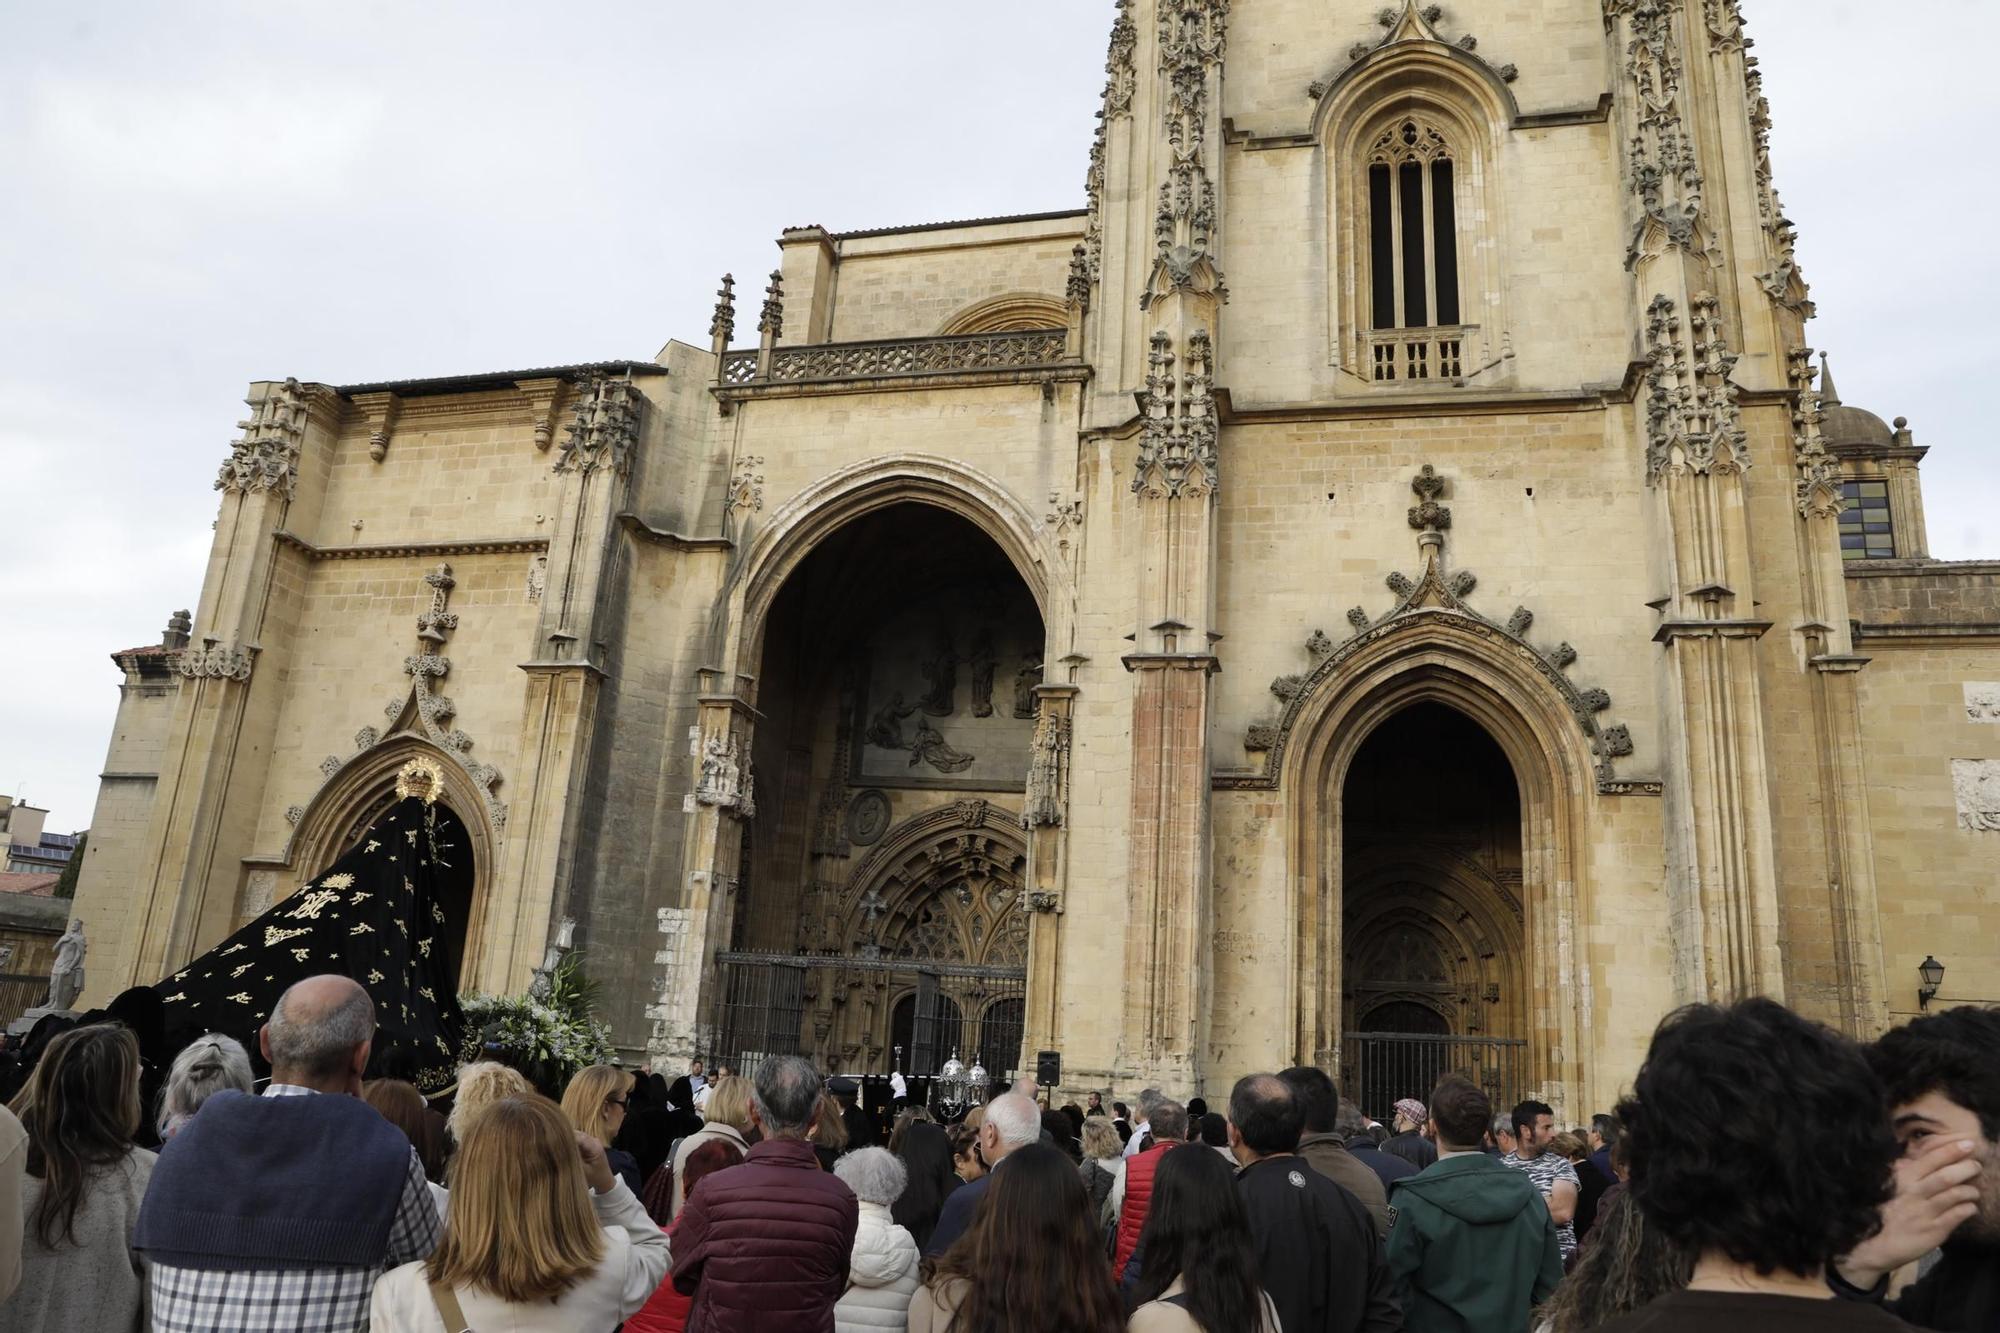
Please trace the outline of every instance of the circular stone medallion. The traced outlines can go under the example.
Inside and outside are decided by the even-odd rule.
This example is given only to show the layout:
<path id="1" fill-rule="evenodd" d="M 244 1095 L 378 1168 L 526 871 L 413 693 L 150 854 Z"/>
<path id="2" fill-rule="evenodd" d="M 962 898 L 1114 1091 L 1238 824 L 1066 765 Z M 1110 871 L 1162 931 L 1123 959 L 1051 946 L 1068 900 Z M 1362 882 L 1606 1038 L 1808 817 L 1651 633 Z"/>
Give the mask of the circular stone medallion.
<path id="1" fill-rule="evenodd" d="M 870 846 L 879 841 L 889 826 L 891 813 L 889 800 L 881 790 L 871 789 L 861 793 L 854 798 L 847 811 L 845 825 L 848 838 L 856 846 Z"/>

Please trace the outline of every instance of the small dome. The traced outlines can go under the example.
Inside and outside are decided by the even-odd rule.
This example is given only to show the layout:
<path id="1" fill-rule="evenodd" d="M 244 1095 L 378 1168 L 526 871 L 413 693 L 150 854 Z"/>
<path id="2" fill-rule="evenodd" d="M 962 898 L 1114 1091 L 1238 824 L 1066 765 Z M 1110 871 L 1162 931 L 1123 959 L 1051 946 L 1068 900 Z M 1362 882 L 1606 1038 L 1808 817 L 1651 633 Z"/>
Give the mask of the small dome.
<path id="1" fill-rule="evenodd" d="M 1821 429 L 1824 442 L 1829 446 L 1854 446 L 1891 447 L 1896 443 L 1894 431 L 1879 416 L 1864 409 L 1845 405 L 1840 401 L 1826 358 L 1822 355 L 1822 372 L 1820 388 L 1823 417 Z"/>

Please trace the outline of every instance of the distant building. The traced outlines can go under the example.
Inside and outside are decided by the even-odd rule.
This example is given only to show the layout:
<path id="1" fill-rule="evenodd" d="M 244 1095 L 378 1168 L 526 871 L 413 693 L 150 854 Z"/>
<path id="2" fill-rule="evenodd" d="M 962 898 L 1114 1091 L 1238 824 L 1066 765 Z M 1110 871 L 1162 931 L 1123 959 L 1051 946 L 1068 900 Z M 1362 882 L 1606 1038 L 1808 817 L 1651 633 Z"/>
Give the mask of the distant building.
<path id="1" fill-rule="evenodd" d="M 0 895 L 13 894 L 34 897 L 52 897 L 61 877 L 59 873 L 0 871 Z"/>
<path id="2" fill-rule="evenodd" d="M 0 832 L 5 834 L 7 846 L 5 871 L 20 873 L 49 873 L 60 874 L 76 851 L 80 834 L 57 834 L 44 831 L 47 811 L 7 796 L 0 796 Z"/>

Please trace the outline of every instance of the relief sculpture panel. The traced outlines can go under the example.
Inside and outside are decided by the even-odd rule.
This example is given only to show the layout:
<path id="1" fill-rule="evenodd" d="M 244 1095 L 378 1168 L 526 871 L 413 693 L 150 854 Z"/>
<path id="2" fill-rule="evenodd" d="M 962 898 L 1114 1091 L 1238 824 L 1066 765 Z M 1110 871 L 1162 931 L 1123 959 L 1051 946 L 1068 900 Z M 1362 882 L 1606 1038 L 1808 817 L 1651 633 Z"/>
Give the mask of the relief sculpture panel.
<path id="1" fill-rule="evenodd" d="M 1018 790 L 1025 784 L 1034 729 L 1033 687 L 1040 682 L 1041 624 L 1026 589 L 994 586 L 968 594 L 964 589 L 943 590 L 886 613 L 865 647 L 853 723 L 862 743 L 853 749 L 849 778 L 855 785 L 980 790 Z M 996 681 L 1005 680 L 1009 694 L 995 702 Z"/>

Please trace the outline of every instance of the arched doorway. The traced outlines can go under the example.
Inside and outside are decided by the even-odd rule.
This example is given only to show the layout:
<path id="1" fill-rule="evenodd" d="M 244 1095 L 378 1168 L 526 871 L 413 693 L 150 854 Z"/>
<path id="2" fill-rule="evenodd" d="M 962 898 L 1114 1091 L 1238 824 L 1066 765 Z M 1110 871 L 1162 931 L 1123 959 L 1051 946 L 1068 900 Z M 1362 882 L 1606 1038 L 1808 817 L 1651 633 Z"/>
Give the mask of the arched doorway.
<path id="1" fill-rule="evenodd" d="M 420 737 L 401 732 L 383 739 L 350 761 L 324 785 L 302 815 L 284 855 L 297 877 L 288 892 L 309 882 L 362 842 L 371 827 L 401 799 L 397 790 L 398 774 L 415 759 L 442 777 L 442 794 L 432 805 L 442 862 L 435 886 L 439 906 L 448 915 L 443 933 L 453 977 L 460 992 L 478 987 L 483 919 L 495 854 L 495 830 L 480 814 L 479 790 L 463 767 Z"/>
<path id="2" fill-rule="evenodd" d="M 1451 1071 L 1471 1073 L 1497 1098 L 1514 1094 L 1524 1073 L 1526 1004 L 1523 993 L 1522 832 L 1520 792 L 1507 756 L 1490 734 L 1468 716 L 1440 702 L 1418 701 L 1382 720 L 1356 750 L 1340 795 L 1343 867 L 1341 980 L 1346 1086 L 1369 1113 L 1384 1119 L 1398 1098 L 1426 1099 L 1438 1076 Z"/>
<path id="3" fill-rule="evenodd" d="M 1026 851 L 1020 820 L 1035 725 L 1045 634 L 1036 600 L 1007 553 L 973 522 L 936 505 L 908 502 L 875 508 L 829 534 L 791 568 L 763 624 L 751 753 L 756 815 L 744 828 L 721 971 L 714 1055 L 733 1066 L 752 1064 L 760 1052 L 801 1051 L 840 1073 L 885 1075 L 901 1058 L 903 1072 L 925 1077 L 955 1052 L 966 1060 L 1013 1035 L 999 1072 L 1018 1064 L 1021 1005 L 989 1020 L 996 1003 L 1024 995 L 1027 927 L 1023 893 Z"/>

